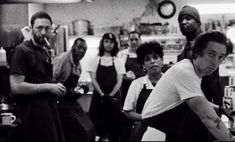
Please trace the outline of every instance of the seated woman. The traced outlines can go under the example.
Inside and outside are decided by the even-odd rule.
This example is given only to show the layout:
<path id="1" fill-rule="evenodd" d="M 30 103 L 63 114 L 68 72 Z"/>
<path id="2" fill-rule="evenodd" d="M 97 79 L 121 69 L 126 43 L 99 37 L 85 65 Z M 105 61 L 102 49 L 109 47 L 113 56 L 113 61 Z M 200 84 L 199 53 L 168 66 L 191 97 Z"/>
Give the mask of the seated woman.
<path id="1" fill-rule="evenodd" d="M 159 43 L 154 41 L 150 41 L 152 42 L 148 42 L 141 44 L 137 50 L 137 58 L 139 62 L 147 73 L 148 74 L 144 76 L 137 79 L 132 82 L 128 91 L 124 104 L 123 108 L 123 112 L 125 115 L 127 117 L 135 122 L 135 121 L 139 121 L 143 118 L 141 118 L 141 114 L 144 104 L 152 90 L 162 75 L 162 71 L 161 68 L 163 64 L 163 54 L 164 56 L 163 50 Z M 132 127 L 132 126 L 128 127 L 131 131 Z M 138 139 L 133 139 L 136 140 Z"/>

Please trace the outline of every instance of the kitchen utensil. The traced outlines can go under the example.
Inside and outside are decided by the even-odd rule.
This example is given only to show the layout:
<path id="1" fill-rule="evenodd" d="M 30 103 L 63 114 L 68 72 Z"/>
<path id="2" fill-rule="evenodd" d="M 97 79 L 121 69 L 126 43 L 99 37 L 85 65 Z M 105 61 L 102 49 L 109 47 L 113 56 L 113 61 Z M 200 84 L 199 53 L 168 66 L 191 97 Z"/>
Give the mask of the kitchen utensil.
<path id="1" fill-rule="evenodd" d="M 16 120 L 16 116 L 11 113 L 3 113 L 1 114 L 2 118 L 2 124 L 5 125 L 12 125 L 15 120 Z"/>

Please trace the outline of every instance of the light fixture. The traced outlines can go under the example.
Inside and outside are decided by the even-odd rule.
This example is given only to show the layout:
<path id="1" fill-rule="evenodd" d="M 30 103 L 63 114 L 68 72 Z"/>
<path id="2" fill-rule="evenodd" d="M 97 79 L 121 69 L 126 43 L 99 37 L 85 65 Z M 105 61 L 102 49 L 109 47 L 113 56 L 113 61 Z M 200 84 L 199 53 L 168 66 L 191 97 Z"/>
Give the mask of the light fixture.
<path id="1" fill-rule="evenodd" d="M 93 0 L 82 0 L 85 2 L 90 2 L 90 3 L 95 1 Z"/>
<path id="2" fill-rule="evenodd" d="M 75 3 L 83 1 L 81 0 L 3 0 L 5 1 L 1 1 L 0 3 Z"/>
<path id="3" fill-rule="evenodd" d="M 235 14 L 235 3 L 219 3 L 215 4 L 190 4 L 190 6 L 192 6 L 198 9 L 199 13 L 203 15 L 204 14 Z"/>

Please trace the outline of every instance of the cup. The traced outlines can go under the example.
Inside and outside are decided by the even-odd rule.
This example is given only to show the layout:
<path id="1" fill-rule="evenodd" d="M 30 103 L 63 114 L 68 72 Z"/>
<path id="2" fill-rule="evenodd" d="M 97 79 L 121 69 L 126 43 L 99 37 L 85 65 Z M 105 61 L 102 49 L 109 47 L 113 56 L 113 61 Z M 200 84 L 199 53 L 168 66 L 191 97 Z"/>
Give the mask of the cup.
<path id="1" fill-rule="evenodd" d="M 3 113 L 1 114 L 2 118 L 2 124 L 5 125 L 12 125 L 12 123 L 16 120 L 16 116 L 11 113 Z"/>

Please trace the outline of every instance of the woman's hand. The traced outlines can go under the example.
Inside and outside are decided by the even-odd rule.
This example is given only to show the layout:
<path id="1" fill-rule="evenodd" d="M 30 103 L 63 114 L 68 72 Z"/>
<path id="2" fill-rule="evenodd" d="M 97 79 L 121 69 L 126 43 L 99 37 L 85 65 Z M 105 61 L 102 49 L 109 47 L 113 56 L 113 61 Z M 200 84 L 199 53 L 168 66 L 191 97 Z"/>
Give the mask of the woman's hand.
<path id="1" fill-rule="evenodd" d="M 129 71 L 126 73 L 126 77 L 132 80 L 134 80 L 136 78 L 134 72 L 133 71 Z"/>
<path id="2" fill-rule="evenodd" d="M 118 99 L 112 96 L 105 94 L 103 97 L 103 99 L 107 101 L 112 103 L 116 103 L 118 100 Z"/>

